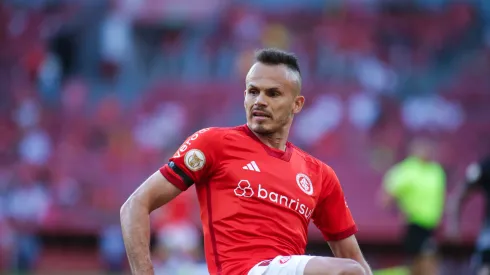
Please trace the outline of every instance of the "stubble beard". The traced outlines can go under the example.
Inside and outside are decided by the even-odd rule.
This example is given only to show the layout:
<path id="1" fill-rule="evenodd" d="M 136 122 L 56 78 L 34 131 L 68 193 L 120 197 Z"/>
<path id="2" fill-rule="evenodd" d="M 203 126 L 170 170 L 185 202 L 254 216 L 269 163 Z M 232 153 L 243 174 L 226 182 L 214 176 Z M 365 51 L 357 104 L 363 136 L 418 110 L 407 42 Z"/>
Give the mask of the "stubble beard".
<path id="1" fill-rule="evenodd" d="M 288 115 L 277 120 L 271 118 L 269 123 L 254 123 L 254 127 L 252 127 L 252 131 L 256 132 L 255 133 L 265 137 L 273 136 L 275 134 L 281 132 L 288 123 L 290 123 L 290 119 L 292 119 L 292 115 Z"/>

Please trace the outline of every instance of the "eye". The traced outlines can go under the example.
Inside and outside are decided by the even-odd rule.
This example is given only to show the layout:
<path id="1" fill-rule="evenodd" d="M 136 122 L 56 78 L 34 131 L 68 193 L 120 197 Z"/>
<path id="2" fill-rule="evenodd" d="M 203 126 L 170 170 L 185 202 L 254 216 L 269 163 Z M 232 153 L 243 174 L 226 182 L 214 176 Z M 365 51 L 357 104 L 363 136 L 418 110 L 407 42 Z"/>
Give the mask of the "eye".
<path id="1" fill-rule="evenodd" d="M 273 91 L 269 91 L 268 94 L 269 97 L 277 97 L 281 95 L 281 94 L 280 92 L 276 90 L 271 90 Z"/>
<path id="2" fill-rule="evenodd" d="M 252 95 L 257 95 L 259 93 L 258 89 L 254 88 L 250 88 L 248 91 L 249 94 Z"/>

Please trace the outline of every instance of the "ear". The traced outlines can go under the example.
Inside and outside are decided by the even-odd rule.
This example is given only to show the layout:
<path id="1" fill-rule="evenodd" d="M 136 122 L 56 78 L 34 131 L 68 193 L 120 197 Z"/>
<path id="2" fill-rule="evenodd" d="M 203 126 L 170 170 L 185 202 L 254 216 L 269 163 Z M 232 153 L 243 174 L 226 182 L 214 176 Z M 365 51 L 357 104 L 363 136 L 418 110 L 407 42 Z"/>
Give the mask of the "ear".
<path id="1" fill-rule="evenodd" d="M 305 100 L 304 96 L 296 96 L 295 101 L 294 99 L 293 114 L 295 114 L 299 113 L 302 109 L 304 105 Z"/>
<path id="2" fill-rule="evenodd" d="M 246 89 L 244 92 L 244 106 L 246 110 Z"/>

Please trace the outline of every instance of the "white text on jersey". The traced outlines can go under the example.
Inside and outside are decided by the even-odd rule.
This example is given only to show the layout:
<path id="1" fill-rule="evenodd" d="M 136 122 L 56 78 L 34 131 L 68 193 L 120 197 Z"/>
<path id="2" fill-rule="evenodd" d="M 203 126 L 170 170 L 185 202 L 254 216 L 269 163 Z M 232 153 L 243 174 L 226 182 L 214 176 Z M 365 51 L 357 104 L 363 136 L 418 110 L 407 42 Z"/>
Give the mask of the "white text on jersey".
<path id="1" fill-rule="evenodd" d="M 174 155 L 174 158 L 180 157 L 183 155 L 180 153 L 183 153 L 188 149 L 192 142 L 193 141 L 195 140 L 200 136 L 198 135 L 204 133 L 210 129 L 211 128 L 206 128 L 201 130 L 200 130 L 186 140 L 184 143 Z"/>
<path id="2" fill-rule="evenodd" d="M 248 180 L 241 180 L 238 184 L 234 191 L 235 195 L 239 197 L 248 198 L 253 197 L 254 195 L 258 198 L 268 200 L 275 203 L 286 207 L 292 210 L 297 212 L 301 215 L 305 217 L 307 221 L 308 221 L 312 214 L 313 210 L 304 204 L 299 201 L 301 200 L 291 198 L 285 195 L 282 195 L 276 192 L 270 192 L 259 184 L 257 189 L 255 191 L 254 189 Z"/>

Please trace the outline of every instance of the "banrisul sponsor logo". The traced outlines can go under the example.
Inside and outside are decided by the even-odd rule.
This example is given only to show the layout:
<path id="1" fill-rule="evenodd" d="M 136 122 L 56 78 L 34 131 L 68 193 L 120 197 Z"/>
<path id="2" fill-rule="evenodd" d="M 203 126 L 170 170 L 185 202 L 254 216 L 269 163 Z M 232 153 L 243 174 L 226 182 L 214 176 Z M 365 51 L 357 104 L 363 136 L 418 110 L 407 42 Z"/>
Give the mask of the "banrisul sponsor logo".
<path id="1" fill-rule="evenodd" d="M 234 191 L 235 195 L 239 197 L 246 198 L 256 197 L 260 199 L 267 200 L 280 205 L 289 209 L 297 212 L 301 215 L 308 219 L 311 217 L 313 210 L 308 207 L 308 206 L 301 202 L 299 198 L 293 198 L 283 194 L 279 192 L 270 191 L 268 190 L 260 184 L 258 186 L 254 186 L 247 180 L 241 180 L 238 184 Z"/>

